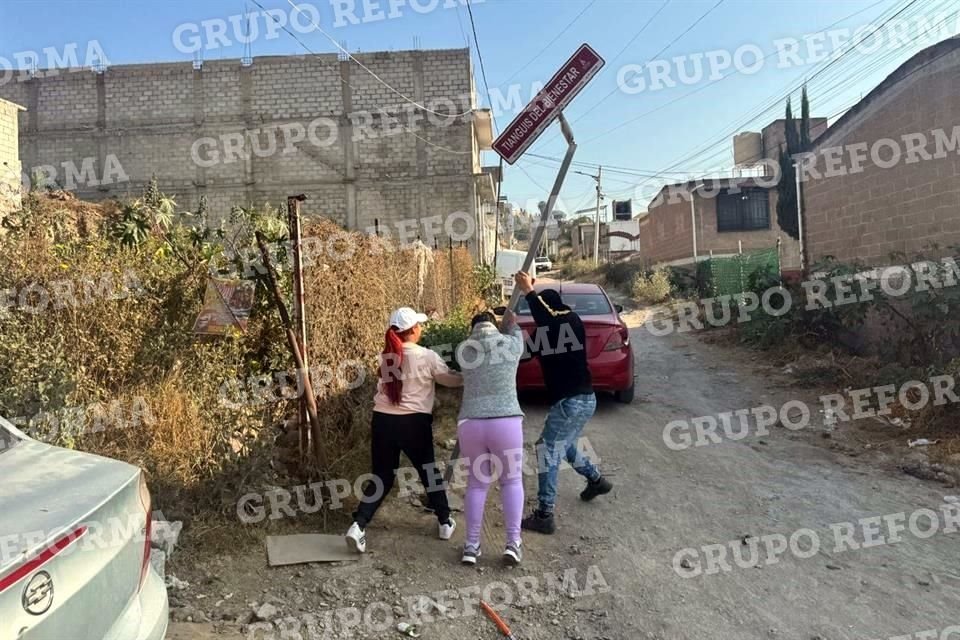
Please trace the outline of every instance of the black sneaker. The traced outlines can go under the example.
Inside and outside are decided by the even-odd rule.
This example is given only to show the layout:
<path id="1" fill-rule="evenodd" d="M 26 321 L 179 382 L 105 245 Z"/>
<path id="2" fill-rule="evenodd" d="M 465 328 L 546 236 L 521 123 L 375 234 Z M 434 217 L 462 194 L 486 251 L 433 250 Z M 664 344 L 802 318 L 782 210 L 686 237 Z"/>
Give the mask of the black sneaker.
<path id="1" fill-rule="evenodd" d="M 515 542 L 511 542 L 507 544 L 503 555 L 504 562 L 512 566 L 517 566 L 521 564 L 523 556 L 522 541 L 517 541 Z"/>
<path id="2" fill-rule="evenodd" d="M 521 525 L 522 529 L 549 535 L 555 533 L 556 527 L 553 513 L 546 514 L 538 510 L 533 511 L 531 515 L 523 519 Z"/>
<path id="3" fill-rule="evenodd" d="M 602 476 L 595 481 L 589 481 L 585 489 L 581 492 L 580 497 L 582 501 L 592 501 L 595 497 L 609 493 L 613 487 L 612 483 Z"/>
<path id="4" fill-rule="evenodd" d="M 479 558 L 482 554 L 479 547 L 473 547 L 469 545 L 465 545 L 463 551 L 461 560 L 462 564 L 471 566 L 476 564 Z"/>

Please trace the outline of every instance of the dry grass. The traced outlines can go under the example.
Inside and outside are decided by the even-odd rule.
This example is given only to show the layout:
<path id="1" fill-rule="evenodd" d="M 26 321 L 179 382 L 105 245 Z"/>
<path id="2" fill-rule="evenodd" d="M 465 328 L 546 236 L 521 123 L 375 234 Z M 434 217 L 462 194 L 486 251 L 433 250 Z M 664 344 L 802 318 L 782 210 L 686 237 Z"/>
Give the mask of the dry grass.
<path id="1" fill-rule="evenodd" d="M 671 285 L 668 273 L 665 270 L 659 269 L 649 273 L 645 273 L 641 272 L 636 275 L 632 283 L 631 292 L 635 300 L 649 304 L 657 304 L 665 301 L 670 297 L 671 291 Z"/>
<path id="2" fill-rule="evenodd" d="M 154 236 L 133 249 L 122 248 L 106 232 L 117 207 L 93 205 L 55 194 L 33 198 L 12 221 L 21 225 L 0 235 L 0 290 L 36 285 L 49 289 L 57 280 L 78 283 L 110 273 L 118 283 L 123 272 L 134 271 L 142 288 L 138 295 L 49 309 L 40 314 L 0 313 L 0 414 L 12 417 L 117 403 L 128 409 L 138 397 L 147 403 L 143 419 L 120 428 L 95 428 L 89 411 L 80 427 L 42 434 L 57 444 L 108 455 L 139 465 L 147 471 L 157 507 L 170 516 L 197 523 L 197 532 L 208 532 L 214 545 L 229 544 L 237 501 L 244 493 L 300 483 L 295 438 L 285 430 L 284 420 L 297 412 L 294 400 L 231 407 L 222 402 L 221 387 L 227 381 L 294 369 L 274 307 L 262 287 L 246 333 L 212 340 L 195 338 L 191 328 L 200 308 L 207 279 L 209 255 L 182 241 L 173 252 L 164 238 Z M 326 365 L 335 369 L 346 360 L 363 363 L 365 382 L 353 390 L 333 383 L 316 389 L 329 465 L 321 474 L 352 479 L 368 470 L 368 435 L 376 361 L 390 309 L 406 304 L 441 314 L 479 299 L 471 278 L 472 259 L 465 249 L 435 251 L 422 247 L 398 251 L 377 238 L 349 234 L 356 249 L 350 260 L 321 259 L 306 272 L 310 366 Z M 327 238 L 343 229 L 322 219 L 306 226 L 305 234 Z M 282 285 L 289 292 L 289 274 L 284 274 Z"/>
<path id="3" fill-rule="evenodd" d="M 401 250 L 375 237 L 352 234 L 355 249 L 350 260 L 321 260 L 307 271 L 305 279 L 310 367 L 321 366 L 336 370 L 343 362 L 364 362 L 366 382 L 358 388 L 344 391 L 342 385 L 332 384 L 316 391 L 324 428 L 324 448 L 328 453 L 329 466 L 323 473 L 329 477 L 354 478 L 368 471 L 369 431 L 378 354 L 382 351 L 387 319 L 394 308 L 405 305 L 443 316 L 456 307 L 475 307 L 480 300 L 471 280 L 472 259 L 465 249 L 435 251 L 421 245 Z M 331 234 L 343 231 L 329 221 L 319 221 L 309 226 L 305 233 L 326 241 Z"/>

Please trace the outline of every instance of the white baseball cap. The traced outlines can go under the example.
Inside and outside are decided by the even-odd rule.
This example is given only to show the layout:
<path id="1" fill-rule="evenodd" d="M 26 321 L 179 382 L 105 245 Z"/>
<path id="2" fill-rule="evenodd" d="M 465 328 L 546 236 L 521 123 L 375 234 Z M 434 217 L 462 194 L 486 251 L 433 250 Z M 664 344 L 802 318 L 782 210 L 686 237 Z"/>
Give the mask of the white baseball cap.
<path id="1" fill-rule="evenodd" d="M 389 325 L 395 327 L 400 331 L 406 331 L 418 324 L 423 323 L 428 321 L 428 316 L 422 313 L 418 313 L 414 309 L 407 307 L 402 307 L 395 310 L 390 316 Z"/>

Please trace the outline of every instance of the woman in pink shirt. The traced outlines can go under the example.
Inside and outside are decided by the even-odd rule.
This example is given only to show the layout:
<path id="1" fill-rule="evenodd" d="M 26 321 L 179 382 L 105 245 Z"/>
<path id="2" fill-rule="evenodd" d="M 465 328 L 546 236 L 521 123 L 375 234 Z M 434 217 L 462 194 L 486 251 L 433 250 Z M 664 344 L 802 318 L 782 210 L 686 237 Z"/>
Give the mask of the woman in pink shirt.
<path id="1" fill-rule="evenodd" d="M 430 505 L 438 519 L 440 539 L 448 540 L 452 537 L 456 524 L 451 515 L 442 479 L 428 476 L 428 469 L 436 469 L 433 443 L 432 416 L 436 383 L 450 387 L 463 386 L 462 375 L 451 370 L 437 353 L 418 345 L 427 316 L 407 307 L 395 310 L 390 318 L 380 365 L 380 378 L 375 396 L 371 438 L 372 472 L 373 479 L 366 483 L 363 490 L 364 495 L 353 517 L 354 521 L 346 535 L 348 546 L 359 553 L 366 552 L 365 529 L 393 485 L 401 454 L 405 453 L 413 464 L 426 491 Z"/>

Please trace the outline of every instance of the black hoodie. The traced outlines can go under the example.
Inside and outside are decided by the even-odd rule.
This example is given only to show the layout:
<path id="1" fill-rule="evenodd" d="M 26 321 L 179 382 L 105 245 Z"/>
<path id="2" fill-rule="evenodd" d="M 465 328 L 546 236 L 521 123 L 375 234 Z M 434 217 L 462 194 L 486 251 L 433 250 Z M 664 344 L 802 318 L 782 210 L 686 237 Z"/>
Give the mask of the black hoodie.
<path id="1" fill-rule="evenodd" d="M 540 330 L 536 336 L 532 336 L 532 354 L 539 358 L 546 389 L 553 403 L 572 396 L 593 393 L 592 380 L 587 361 L 585 328 L 579 316 L 563 302 L 559 294 L 550 288 L 539 293 L 531 292 L 525 296 L 533 318 Z"/>

